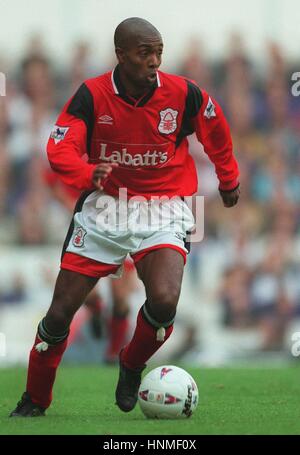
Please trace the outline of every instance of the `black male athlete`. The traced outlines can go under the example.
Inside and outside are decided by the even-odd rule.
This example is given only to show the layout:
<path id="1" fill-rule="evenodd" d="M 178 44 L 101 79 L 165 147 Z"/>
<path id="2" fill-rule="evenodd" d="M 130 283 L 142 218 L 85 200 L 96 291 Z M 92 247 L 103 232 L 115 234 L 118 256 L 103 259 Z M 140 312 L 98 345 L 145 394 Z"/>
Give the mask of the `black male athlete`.
<path id="1" fill-rule="evenodd" d="M 239 196 L 238 166 L 233 154 L 230 131 L 221 109 L 217 102 L 190 80 L 158 71 L 162 59 L 163 45 L 161 35 L 155 27 L 145 20 L 132 17 L 122 22 L 116 29 L 114 40 L 118 64 L 113 71 L 86 81 L 64 108 L 56 123 L 48 143 L 48 155 L 51 166 L 63 182 L 82 192 L 76 206 L 73 218 L 63 249 L 61 267 L 57 280 L 51 305 L 46 315 L 39 324 L 36 338 L 30 354 L 26 391 L 11 416 L 42 416 L 51 403 L 53 386 L 57 369 L 66 348 L 70 324 L 74 315 L 100 277 L 118 274 L 127 254 L 131 255 L 146 292 L 146 301 L 139 311 L 136 328 L 132 339 L 120 353 L 120 372 L 116 392 L 116 403 L 123 412 L 131 411 L 135 406 L 142 372 L 148 360 L 171 335 L 179 297 L 187 251 L 185 236 L 194 224 L 192 213 L 184 207 L 183 197 L 194 194 L 197 189 L 197 177 L 194 162 L 188 151 L 187 136 L 195 132 L 215 167 L 219 183 L 219 190 L 225 207 L 232 207 L 237 203 Z M 175 216 L 161 228 L 153 229 L 145 225 L 134 228 L 142 206 L 151 210 L 151 199 L 163 196 L 172 201 Z M 105 224 L 101 216 L 103 198 L 108 198 L 110 210 L 119 211 L 124 200 L 119 197 L 120 188 L 127 189 L 127 224 L 125 231 L 120 223 Z M 136 196 L 143 197 L 143 202 L 137 201 Z"/>

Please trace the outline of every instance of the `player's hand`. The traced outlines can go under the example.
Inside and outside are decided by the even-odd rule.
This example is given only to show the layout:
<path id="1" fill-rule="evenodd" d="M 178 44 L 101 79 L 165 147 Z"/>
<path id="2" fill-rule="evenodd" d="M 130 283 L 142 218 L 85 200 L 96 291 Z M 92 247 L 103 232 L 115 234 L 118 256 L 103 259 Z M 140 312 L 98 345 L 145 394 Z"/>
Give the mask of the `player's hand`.
<path id="1" fill-rule="evenodd" d="M 102 181 L 108 177 L 114 168 L 118 167 L 118 163 L 100 163 L 95 169 L 93 173 L 92 180 L 93 184 L 98 188 L 96 189 L 103 190 Z"/>
<path id="2" fill-rule="evenodd" d="M 236 205 L 239 199 L 240 193 L 240 185 L 238 185 L 235 189 L 228 191 L 221 190 L 219 189 L 220 194 L 222 198 L 224 206 L 227 208 L 232 207 Z"/>

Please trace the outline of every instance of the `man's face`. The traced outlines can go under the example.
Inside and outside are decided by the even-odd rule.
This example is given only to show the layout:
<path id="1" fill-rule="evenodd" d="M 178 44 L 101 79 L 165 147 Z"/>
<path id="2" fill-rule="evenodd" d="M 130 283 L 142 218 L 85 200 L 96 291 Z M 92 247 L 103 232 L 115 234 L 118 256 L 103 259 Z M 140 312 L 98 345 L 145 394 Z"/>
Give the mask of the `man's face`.
<path id="1" fill-rule="evenodd" d="M 161 37 L 157 35 L 150 36 L 141 38 L 137 38 L 124 49 L 117 48 L 117 54 L 119 61 L 126 76 L 133 84 L 141 88 L 150 88 L 156 80 L 156 72 L 161 63 L 163 47 L 163 43 Z"/>

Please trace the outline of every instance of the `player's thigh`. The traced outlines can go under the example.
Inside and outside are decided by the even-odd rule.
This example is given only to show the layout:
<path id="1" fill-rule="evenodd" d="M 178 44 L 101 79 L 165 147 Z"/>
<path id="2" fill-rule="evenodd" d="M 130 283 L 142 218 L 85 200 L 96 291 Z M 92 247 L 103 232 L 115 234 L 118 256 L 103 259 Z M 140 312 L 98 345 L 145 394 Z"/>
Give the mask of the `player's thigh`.
<path id="1" fill-rule="evenodd" d="M 119 298 L 120 297 L 127 297 L 134 291 L 138 288 L 138 282 L 136 270 L 135 268 L 128 270 L 127 270 L 125 266 L 122 276 L 120 278 L 111 280 L 111 288 L 113 297 Z"/>
<path id="2" fill-rule="evenodd" d="M 52 302 L 48 313 L 54 310 L 60 310 L 72 316 L 77 311 L 82 304 L 89 293 L 94 287 L 99 278 L 95 278 L 72 271 L 61 269 L 58 275 L 54 291 Z"/>
<path id="3" fill-rule="evenodd" d="M 150 252 L 135 264 L 139 276 L 143 282 L 145 287 L 147 298 L 159 295 L 168 297 L 179 298 L 183 276 L 184 264 L 183 256 L 176 250 L 169 248 L 162 248 Z"/>

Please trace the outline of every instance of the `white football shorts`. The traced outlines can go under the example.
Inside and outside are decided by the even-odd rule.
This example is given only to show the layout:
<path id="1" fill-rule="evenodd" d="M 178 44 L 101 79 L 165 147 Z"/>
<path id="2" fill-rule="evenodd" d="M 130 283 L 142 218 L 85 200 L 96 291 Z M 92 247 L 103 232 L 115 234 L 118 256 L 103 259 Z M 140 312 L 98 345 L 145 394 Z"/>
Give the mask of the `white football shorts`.
<path id="1" fill-rule="evenodd" d="M 186 240 L 187 234 L 194 228 L 194 217 L 188 205 L 179 197 L 154 199 L 150 200 L 140 197 L 125 199 L 114 197 L 98 191 L 83 192 L 76 204 L 73 218 L 63 248 L 61 268 L 78 272 L 89 276 L 96 277 L 108 276 L 117 277 L 121 276 L 124 261 L 129 254 L 135 263 L 153 250 L 163 248 L 171 248 L 177 250 L 186 259 L 186 255 L 190 250 Z"/>

